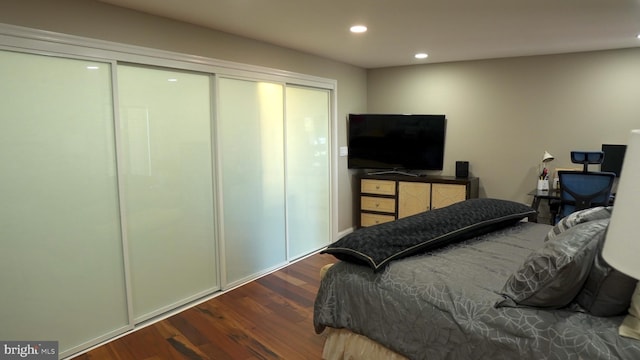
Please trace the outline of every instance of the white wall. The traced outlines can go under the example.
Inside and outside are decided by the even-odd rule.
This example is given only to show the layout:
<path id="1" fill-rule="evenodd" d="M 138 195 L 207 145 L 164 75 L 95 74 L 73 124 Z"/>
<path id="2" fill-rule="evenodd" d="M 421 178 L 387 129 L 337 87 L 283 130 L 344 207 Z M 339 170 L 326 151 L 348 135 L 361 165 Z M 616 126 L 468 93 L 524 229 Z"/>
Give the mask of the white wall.
<path id="1" fill-rule="evenodd" d="M 0 22 L 15 25 L 86 37 L 159 49 L 260 66 L 328 78 L 337 80 L 338 110 L 338 145 L 346 146 L 346 117 L 349 112 L 366 112 L 366 70 L 328 59 L 209 29 L 121 8 L 91 0 L 22 0 L 3 3 L 0 7 Z M 338 231 L 352 227 L 352 179 L 347 169 L 346 157 L 341 157 L 338 162 Z"/>
<path id="2" fill-rule="evenodd" d="M 448 119 L 444 175 L 455 175 L 455 160 L 469 160 L 471 175 L 480 177 L 481 197 L 496 197 L 528 203 L 532 200 L 525 194 L 536 186 L 538 166 L 546 149 L 557 158 L 550 164 L 551 168 L 572 166 L 569 156 L 570 150 L 600 150 L 601 143 L 626 143 L 629 131 L 640 126 L 640 48 L 622 50 L 423 65 L 368 70 L 368 111 L 378 113 L 429 113 L 446 114 Z"/>
<path id="3" fill-rule="evenodd" d="M 629 129 L 640 127 L 640 49 L 436 64 L 366 70 L 327 59 L 208 29 L 120 8 L 95 1 L 77 0 L 21 0 L 3 4 L 0 10 L 0 22 L 82 36 L 268 67 L 334 79 L 338 80 L 338 146 L 346 145 L 346 115 L 352 112 L 445 113 L 449 119 L 444 175 L 453 175 L 455 160 L 469 160 L 472 175 L 480 177 L 481 195 L 529 202 L 528 191 L 535 186 L 537 166 L 545 149 L 557 156 L 551 167 L 570 165 L 569 151 L 573 149 L 597 149 L 602 142 L 625 143 Z M 346 230 L 353 225 L 354 192 L 357 187 L 343 157 L 338 161 L 338 231 Z"/>

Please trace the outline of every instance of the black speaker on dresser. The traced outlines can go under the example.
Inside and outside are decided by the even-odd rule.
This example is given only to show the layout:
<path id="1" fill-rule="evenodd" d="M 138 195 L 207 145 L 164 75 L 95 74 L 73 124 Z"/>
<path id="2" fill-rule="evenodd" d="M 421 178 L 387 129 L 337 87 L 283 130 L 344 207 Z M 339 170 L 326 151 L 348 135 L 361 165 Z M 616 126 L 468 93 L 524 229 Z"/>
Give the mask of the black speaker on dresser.
<path id="1" fill-rule="evenodd" d="M 455 176 L 459 178 L 465 178 L 469 177 L 469 162 L 467 161 L 456 161 L 456 169 Z"/>

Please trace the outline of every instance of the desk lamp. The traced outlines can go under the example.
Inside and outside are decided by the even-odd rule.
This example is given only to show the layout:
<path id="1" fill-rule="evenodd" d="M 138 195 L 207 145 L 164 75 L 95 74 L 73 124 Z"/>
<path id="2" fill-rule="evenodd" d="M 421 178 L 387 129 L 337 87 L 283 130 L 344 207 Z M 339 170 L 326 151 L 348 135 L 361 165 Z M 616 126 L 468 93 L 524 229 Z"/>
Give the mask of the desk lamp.
<path id="1" fill-rule="evenodd" d="M 552 155 L 547 151 L 545 151 L 545 152 L 542 159 L 543 168 L 542 172 L 545 177 L 548 177 L 548 173 L 547 164 L 555 159 L 553 155 Z M 542 179 L 545 180 L 549 180 L 546 178 Z"/>
<path id="2" fill-rule="evenodd" d="M 539 190 L 549 190 L 549 186 L 548 181 L 549 171 L 547 168 L 547 163 L 552 162 L 550 161 L 554 160 L 554 156 L 552 155 L 547 151 L 545 151 L 542 160 L 542 168 L 539 176 L 538 187 Z"/>
<path id="3" fill-rule="evenodd" d="M 623 171 L 619 183 L 614 206 L 603 249 L 603 257 L 612 267 L 636 279 L 640 279 L 640 239 L 638 235 L 638 209 L 640 205 L 640 187 L 636 184 L 640 178 L 640 130 L 632 130 L 623 164 Z M 620 335 L 633 338 L 640 339 L 640 285 L 636 284 L 628 314 L 619 329 Z"/>

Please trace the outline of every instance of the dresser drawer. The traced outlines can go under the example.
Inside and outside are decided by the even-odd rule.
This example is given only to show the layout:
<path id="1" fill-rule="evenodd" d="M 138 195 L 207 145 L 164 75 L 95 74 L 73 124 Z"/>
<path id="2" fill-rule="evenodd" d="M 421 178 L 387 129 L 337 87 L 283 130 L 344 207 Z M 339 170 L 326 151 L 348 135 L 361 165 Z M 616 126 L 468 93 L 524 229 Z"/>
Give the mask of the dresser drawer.
<path id="1" fill-rule="evenodd" d="M 365 179 L 361 179 L 361 193 L 375 194 L 384 195 L 396 195 L 396 181 L 383 180 Z"/>
<path id="2" fill-rule="evenodd" d="M 391 215 L 385 215 L 366 213 L 361 213 L 361 226 L 364 227 L 371 226 L 388 222 L 394 221 L 395 217 Z"/>
<path id="3" fill-rule="evenodd" d="M 365 196 L 361 196 L 361 210 L 367 210 L 372 211 L 385 212 L 395 214 L 396 202 L 395 198 L 386 198 Z"/>

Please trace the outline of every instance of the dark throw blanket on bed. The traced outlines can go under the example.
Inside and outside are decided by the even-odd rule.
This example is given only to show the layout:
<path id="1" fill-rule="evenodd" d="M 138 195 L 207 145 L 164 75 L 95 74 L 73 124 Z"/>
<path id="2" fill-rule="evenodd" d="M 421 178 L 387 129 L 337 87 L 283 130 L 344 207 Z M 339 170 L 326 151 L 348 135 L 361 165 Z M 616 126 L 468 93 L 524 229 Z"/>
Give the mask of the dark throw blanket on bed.
<path id="1" fill-rule="evenodd" d="M 498 199 L 482 198 L 463 201 L 446 207 L 429 211 L 395 221 L 360 229 L 340 239 L 327 247 L 322 253 L 329 253 L 341 260 L 368 265 L 376 271 L 380 271 L 392 261 L 417 254 L 509 226 L 536 212 L 533 208 L 516 202 Z"/>

